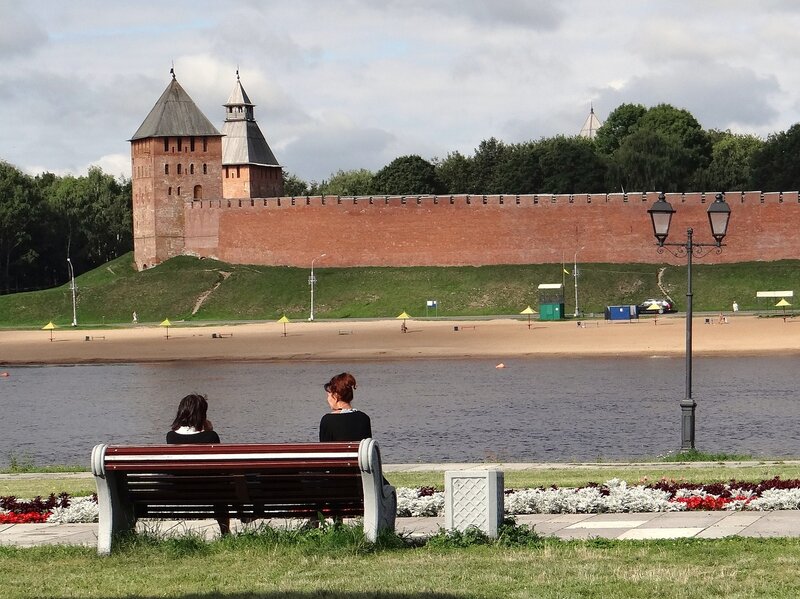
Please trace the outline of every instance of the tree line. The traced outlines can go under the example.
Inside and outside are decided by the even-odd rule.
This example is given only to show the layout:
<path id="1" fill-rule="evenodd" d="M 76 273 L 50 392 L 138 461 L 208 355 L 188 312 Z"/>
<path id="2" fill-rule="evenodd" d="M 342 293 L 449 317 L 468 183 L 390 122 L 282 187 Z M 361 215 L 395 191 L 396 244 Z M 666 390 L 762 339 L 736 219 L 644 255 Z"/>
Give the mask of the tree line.
<path id="1" fill-rule="evenodd" d="M 128 179 L 118 179 L 106 174 L 98 167 L 91 167 L 85 177 L 57 176 L 49 172 L 31 177 L 10 164 L 0 161 L 0 293 L 34 290 L 55 286 L 69 280 L 68 257 L 76 275 L 96 267 L 131 250 L 133 246 L 132 233 L 131 183 Z"/>
<path id="2" fill-rule="evenodd" d="M 559 136 L 509 145 L 493 137 L 480 143 L 471 157 L 453 151 L 444 158 L 425 159 L 417 155 L 401 156 L 375 173 L 366 169 L 340 170 L 321 182 L 307 182 L 290 174 L 285 177 L 285 195 L 359 195 L 604 193 L 634 191 L 713 191 L 759 189 L 775 191 L 800 189 L 800 162 L 797 158 L 800 147 L 800 123 L 767 139 L 717 130 L 704 130 L 690 112 L 665 104 L 648 108 L 639 104 L 622 104 L 613 111 L 593 138 Z"/>
<path id="3" fill-rule="evenodd" d="M 609 116 L 593 138 L 558 136 L 508 145 L 493 137 L 480 143 L 471 157 L 453 151 L 444 158 L 425 159 L 417 155 L 400 156 L 376 172 L 365 169 L 337 171 L 328 180 L 307 182 L 284 171 L 285 195 L 368 195 L 594 193 L 640 191 L 800 190 L 800 123 L 765 139 L 718 130 L 704 130 L 690 112 L 664 103 L 650 108 L 637 104 L 621 104 Z M 68 280 L 68 256 L 77 275 L 132 250 L 131 181 L 110 176 L 93 166 L 85 177 L 59 176 L 49 173 L 31 177 L 10 164 L 0 161 L 0 293 L 38 289 L 61 284 Z"/>

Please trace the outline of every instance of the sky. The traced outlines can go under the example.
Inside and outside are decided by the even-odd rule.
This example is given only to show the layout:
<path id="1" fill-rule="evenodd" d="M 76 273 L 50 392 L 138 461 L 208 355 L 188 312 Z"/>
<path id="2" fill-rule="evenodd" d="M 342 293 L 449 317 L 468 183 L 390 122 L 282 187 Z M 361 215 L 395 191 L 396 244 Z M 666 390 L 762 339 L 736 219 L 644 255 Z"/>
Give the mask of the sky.
<path id="1" fill-rule="evenodd" d="M 592 106 L 602 122 L 621 103 L 639 103 L 649 107 L 663 102 L 690 111 L 704 128 L 768 136 L 800 122 L 800 35 L 800 2 L 789 0 L 417 0 L 241 0 L 223 3 L 216 0 L 84 0 L 79 2 L 0 0 L 0 158 L 29 173 L 84 174 L 92 164 L 115 176 L 130 177 L 130 139 L 170 81 L 173 65 L 178 81 L 217 128 L 222 129 L 225 103 L 234 87 L 237 67 L 260 127 L 283 169 L 309 182 L 324 180 L 340 170 L 378 170 L 400 156 L 416 154 L 430 161 L 456 151 L 470 157 L 482 140 L 494 137 L 508 144 L 578 133 Z"/>

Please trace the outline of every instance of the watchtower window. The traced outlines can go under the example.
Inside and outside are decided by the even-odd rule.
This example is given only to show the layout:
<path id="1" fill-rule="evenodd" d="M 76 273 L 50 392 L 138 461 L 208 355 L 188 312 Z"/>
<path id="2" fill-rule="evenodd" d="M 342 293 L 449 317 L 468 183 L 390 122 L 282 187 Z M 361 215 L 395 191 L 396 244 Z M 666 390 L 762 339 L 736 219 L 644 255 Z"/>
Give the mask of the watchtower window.
<path id="1" fill-rule="evenodd" d="M 204 163 L 203 166 L 203 174 L 207 174 L 207 164 Z"/>
<path id="2" fill-rule="evenodd" d="M 193 152 L 195 151 L 195 139 L 196 138 L 192 137 L 190 139 L 190 151 Z"/>
<path id="3" fill-rule="evenodd" d="M 169 164 L 165 164 L 164 169 L 164 173 L 165 175 L 169 175 Z"/>
<path id="4" fill-rule="evenodd" d="M 170 138 L 166 137 L 164 139 L 164 151 L 167 152 L 169 151 L 169 139 Z"/>
<path id="5" fill-rule="evenodd" d="M 203 139 L 203 151 L 206 152 L 207 150 L 207 139 L 205 136 Z"/>
<path id="6" fill-rule="evenodd" d="M 179 164 L 177 166 L 177 174 L 182 174 L 182 166 L 183 165 Z"/>
<path id="7" fill-rule="evenodd" d="M 177 187 L 177 193 L 176 195 L 180 196 L 181 194 L 181 187 Z"/>
<path id="8" fill-rule="evenodd" d="M 178 152 L 181 152 L 182 150 L 182 138 L 178 137 L 177 140 L 177 148 Z"/>
<path id="9" fill-rule="evenodd" d="M 172 196 L 172 187 L 170 187 L 172 186 L 168 187 L 168 195 Z"/>
<path id="10" fill-rule="evenodd" d="M 193 199 L 197 200 L 201 200 L 202 198 L 202 186 L 198 185 L 195 185 L 193 191 Z"/>
<path id="11" fill-rule="evenodd" d="M 236 168 L 236 178 L 240 178 L 240 168 L 238 165 Z"/>
<path id="12" fill-rule="evenodd" d="M 192 164 L 190 164 L 190 174 L 194 174 L 194 165 Z"/>

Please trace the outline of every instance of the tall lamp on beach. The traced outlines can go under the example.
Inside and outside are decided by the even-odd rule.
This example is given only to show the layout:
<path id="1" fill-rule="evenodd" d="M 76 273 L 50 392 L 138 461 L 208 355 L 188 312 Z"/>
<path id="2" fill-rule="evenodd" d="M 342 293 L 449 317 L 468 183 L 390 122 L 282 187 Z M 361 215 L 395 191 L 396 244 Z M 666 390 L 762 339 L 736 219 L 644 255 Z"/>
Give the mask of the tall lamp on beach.
<path id="1" fill-rule="evenodd" d="M 713 251 L 720 254 L 723 246 L 722 241 L 726 235 L 730 214 L 730 206 L 725 202 L 723 193 L 717 194 L 714 202 L 710 204 L 707 213 L 714 243 L 698 243 L 693 241 L 693 229 L 688 227 L 686 241 L 666 243 L 672 216 L 676 212 L 666 200 L 664 193 L 660 193 L 656 202 L 648 209 L 658 247 L 657 252 L 662 253 L 666 250 L 676 257 L 687 257 L 687 304 L 686 308 L 685 395 L 681 403 L 681 451 L 695 450 L 695 419 L 696 403 L 692 396 L 692 316 L 693 312 L 692 271 L 692 256 L 701 258 Z"/>
<path id="2" fill-rule="evenodd" d="M 316 278 L 314 274 L 314 262 L 319 259 L 323 258 L 328 254 L 324 253 L 312 259 L 311 264 L 311 270 L 310 275 L 308 280 L 310 287 L 310 310 L 309 321 L 314 321 L 314 290 L 316 282 Z"/>

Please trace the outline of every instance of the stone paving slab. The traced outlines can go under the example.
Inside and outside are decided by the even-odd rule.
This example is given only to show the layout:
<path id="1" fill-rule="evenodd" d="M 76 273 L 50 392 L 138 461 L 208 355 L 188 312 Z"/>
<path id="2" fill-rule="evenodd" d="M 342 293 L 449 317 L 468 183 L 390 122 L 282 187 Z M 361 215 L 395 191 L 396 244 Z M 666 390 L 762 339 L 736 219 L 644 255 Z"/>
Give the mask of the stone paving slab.
<path id="1" fill-rule="evenodd" d="M 564 540 L 599 538 L 629 540 L 687 538 L 691 537 L 711 539 L 735 535 L 749 537 L 800 537 L 800 509 L 770 512 L 686 512 L 664 513 L 578 514 L 539 514 L 518 516 L 516 522 L 533 526 L 534 530 L 545 536 L 553 536 Z M 59 544 L 95 546 L 97 534 L 97 524 L 14 524 L 0 526 L 0 544 L 24 547 Z M 137 530 L 170 535 L 199 534 L 208 539 L 216 538 L 219 533 L 215 520 L 194 521 L 139 521 Z M 437 532 L 444 526 L 444 517 L 397 518 L 396 531 L 410 538 L 424 538 Z M 292 527 L 302 525 L 303 521 L 273 520 L 269 524 L 279 527 Z M 234 520 L 231 527 L 234 532 L 252 526 Z"/>

